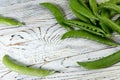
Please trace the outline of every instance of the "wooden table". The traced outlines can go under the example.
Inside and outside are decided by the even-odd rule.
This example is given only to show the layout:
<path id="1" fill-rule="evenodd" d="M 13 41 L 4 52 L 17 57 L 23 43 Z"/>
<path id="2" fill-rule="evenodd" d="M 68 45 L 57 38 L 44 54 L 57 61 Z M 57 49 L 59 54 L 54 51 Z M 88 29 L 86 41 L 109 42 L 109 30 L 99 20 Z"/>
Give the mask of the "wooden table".
<path id="1" fill-rule="evenodd" d="M 60 40 L 62 34 L 66 32 L 56 21 L 51 13 L 46 9 L 39 5 L 39 3 L 45 2 L 49 2 L 54 3 L 60 6 L 64 11 L 65 16 L 69 19 L 71 19 L 75 18 L 75 17 L 69 8 L 68 1 L 70 0 L 0 0 L 0 14 L 5 16 L 12 17 L 13 17 L 21 21 L 26 23 L 26 25 L 21 27 L 14 27 L 3 25 L 0 24 L 0 76 L 0 80 L 120 80 L 120 63 L 116 64 L 113 66 L 108 68 L 97 70 L 87 70 L 77 65 L 76 62 L 79 61 L 95 60 L 106 56 L 111 54 L 116 51 L 120 50 L 120 47 L 115 47 L 115 48 L 104 45 L 99 43 L 84 39 L 72 39 Z M 28 66 L 29 65 L 32 67 L 38 67 L 56 70 L 60 71 L 61 72 L 47 77 L 37 77 L 18 74 L 18 73 L 11 71 L 2 64 L 2 57 L 6 54 L 10 55 L 13 59 L 14 59 Z M 120 42 L 120 35 L 115 34 L 115 36 L 114 40 L 118 42 Z"/>

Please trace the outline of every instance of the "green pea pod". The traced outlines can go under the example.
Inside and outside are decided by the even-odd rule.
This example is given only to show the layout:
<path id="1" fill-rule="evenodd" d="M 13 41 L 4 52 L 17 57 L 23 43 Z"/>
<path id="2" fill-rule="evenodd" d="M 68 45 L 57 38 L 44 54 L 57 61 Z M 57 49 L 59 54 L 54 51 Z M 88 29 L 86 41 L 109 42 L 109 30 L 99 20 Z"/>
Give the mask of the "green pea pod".
<path id="1" fill-rule="evenodd" d="M 120 6 L 110 3 L 107 3 L 103 4 L 99 7 L 102 8 L 103 8 L 116 11 L 119 15 L 120 13 Z"/>
<path id="2" fill-rule="evenodd" d="M 112 29 L 108 27 L 105 23 L 101 22 L 100 23 L 101 27 L 108 35 L 109 33 L 109 38 L 112 37 L 112 32 L 114 31 L 110 30 Z"/>
<path id="3" fill-rule="evenodd" d="M 72 38 L 83 38 L 91 40 L 104 44 L 111 46 L 117 46 L 119 45 L 115 42 L 106 38 L 104 38 L 100 36 L 92 34 L 92 33 L 81 30 L 75 30 L 67 32 L 64 34 L 63 35 L 61 39 Z"/>
<path id="4" fill-rule="evenodd" d="M 104 31 L 112 36 L 112 34 L 113 30 L 106 25 L 106 24 L 101 21 L 100 23 L 101 27 Z M 110 11 L 105 9 L 102 9 L 101 14 L 101 16 L 108 17 L 106 18 L 111 18 Z"/>
<path id="5" fill-rule="evenodd" d="M 119 62 L 120 62 L 120 51 L 118 51 L 114 53 L 113 54 L 108 56 L 101 59 L 100 59 L 93 61 L 81 62 L 77 62 L 79 65 L 87 69 L 99 69 L 109 67 Z"/>
<path id="6" fill-rule="evenodd" d="M 86 5 L 84 0 L 78 0 L 79 3 L 83 6 L 90 11 L 90 10 L 87 5 Z"/>
<path id="7" fill-rule="evenodd" d="M 108 3 L 119 4 L 120 4 L 120 0 L 109 0 Z"/>
<path id="8" fill-rule="evenodd" d="M 80 14 L 76 11 L 74 10 L 73 6 L 70 6 L 73 4 L 69 4 L 70 7 L 72 11 L 78 19 L 79 19 L 84 22 L 89 23 L 90 23 L 89 19 L 86 17 Z"/>
<path id="9" fill-rule="evenodd" d="M 97 1 L 95 0 L 89 0 L 89 4 L 91 9 L 94 14 L 94 15 L 98 15 L 98 14 Z"/>
<path id="10" fill-rule="evenodd" d="M 63 14 L 57 6 L 51 3 L 41 3 L 39 4 L 50 10 L 59 24 L 63 27 L 69 31 L 69 30 L 73 30 L 73 28 L 69 26 L 64 23 L 65 19 Z"/>
<path id="11" fill-rule="evenodd" d="M 92 13 L 90 9 L 88 8 L 89 4 L 86 4 L 84 0 L 78 0 L 79 4 L 81 5 L 85 8 L 90 12 Z M 90 24 L 92 24 L 96 25 L 96 20 L 94 19 L 89 18 L 90 22 Z M 93 12 L 93 14 L 94 14 L 94 13 Z M 96 19 L 97 19 L 97 18 L 96 17 Z"/>
<path id="12" fill-rule="evenodd" d="M 9 25 L 12 26 L 21 26 L 25 24 L 21 22 L 20 22 L 17 20 L 13 18 L 8 17 L 0 16 L 0 23 L 3 24 Z"/>
<path id="13" fill-rule="evenodd" d="M 104 16 L 111 19 L 116 15 L 119 14 L 115 11 L 104 8 L 99 8 L 104 4 L 100 4 L 102 5 L 98 5 L 100 6 L 98 7 L 100 11 L 99 11 L 101 16 Z"/>
<path id="14" fill-rule="evenodd" d="M 90 10 L 86 9 L 83 5 L 79 4 L 79 1 L 77 0 L 70 0 L 70 5 L 71 3 L 72 8 L 80 14 L 90 19 L 97 19 L 92 13 Z"/>
<path id="15" fill-rule="evenodd" d="M 48 70 L 44 69 L 40 69 L 28 67 L 21 65 L 15 62 L 7 55 L 6 54 L 3 58 L 3 64 L 8 68 L 11 70 L 21 74 L 35 76 L 47 76 L 55 73 L 55 71 Z"/>
<path id="16" fill-rule="evenodd" d="M 106 16 L 104 17 L 110 18 L 110 10 L 104 9 L 102 9 L 101 12 L 101 16 Z"/>
<path id="17" fill-rule="evenodd" d="M 99 17 L 102 22 L 108 26 L 108 27 L 117 32 L 120 34 L 120 26 L 115 23 L 109 19 L 105 17 Z"/>
<path id="18" fill-rule="evenodd" d="M 101 29 L 95 26 L 82 22 L 74 20 L 67 20 L 65 23 L 71 26 L 72 26 L 83 29 L 84 30 L 92 33 L 103 37 L 109 37 L 109 34 L 107 34 Z"/>

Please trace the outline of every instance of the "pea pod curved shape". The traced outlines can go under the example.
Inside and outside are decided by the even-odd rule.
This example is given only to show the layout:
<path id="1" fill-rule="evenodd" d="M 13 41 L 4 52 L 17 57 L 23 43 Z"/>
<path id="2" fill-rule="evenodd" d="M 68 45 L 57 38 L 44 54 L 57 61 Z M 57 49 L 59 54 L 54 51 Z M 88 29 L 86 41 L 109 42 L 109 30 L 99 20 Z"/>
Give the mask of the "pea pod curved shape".
<path id="1" fill-rule="evenodd" d="M 25 24 L 13 18 L 9 17 L 0 16 L 0 24 L 4 24 L 12 26 L 21 26 Z"/>
<path id="2" fill-rule="evenodd" d="M 79 65 L 87 69 L 99 69 L 109 67 L 119 62 L 120 62 L 120 51 L 118 51 L 106 57 L 93 61 L 81 62 L 77 62 Z"/>
<path id="3" fill-rule="evenodd" d="M 47 76 L 52 74 L 56 72 L 54 71 L 44 69 L 40 69 L 28 67 L 21 65 L 12 60 L 12 58 L 7 55 L 6 54 L 3 58 L 3 64 L 8 68 L 11 70 L 21 74 L 35 76 Z"/>
<path id="4" fill-rule="evenodd" d="M 63 35 L 61 39 L 72 38 L 82 38 L 95 41 L 97 42 L 111 46 L 117 46 L 119 45 L 115 42 L 106 38 L 100 37 L 102 36 L 95 35 L 83 30 L 75 30 L 67 32 L 64 34 Z"/>
<path id="5" fill-rule="evenodd" d="M 51 3 L 46 3 L 48 2 L 44 3 L 41 3 L 39 4 L 50 10 L 59 24 L 63 27 L 69 31 L 69 30 L 73 30 L 73 28 L 65 24 L 64 21 L 67 19 L 65 19 L 63 14 L 59 8 L 55 5 Z"/>

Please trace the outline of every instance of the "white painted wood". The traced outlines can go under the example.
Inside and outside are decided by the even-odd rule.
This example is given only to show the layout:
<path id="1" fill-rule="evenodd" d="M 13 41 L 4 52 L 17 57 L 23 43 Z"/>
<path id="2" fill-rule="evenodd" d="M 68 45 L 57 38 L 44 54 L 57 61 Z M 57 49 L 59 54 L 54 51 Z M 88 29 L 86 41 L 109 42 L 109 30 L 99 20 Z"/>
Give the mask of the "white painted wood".
<path id="1" fill-rule="evenodd" d="M 117 64 L 111 67 L 105 69 L 95 70 L 87 70 L 77 65 L 76 62 L 77 61 L 95 60 L 104 57 L 113 53 L 114 52 L 119 51 L 120 47 L 112 48 L 102 44 L 92 41 L 84 39 L 72 39 L 60 40 L 62 34 L 66 32 L 60 25 L 56 24 L 57 23 L 56 21 L 50 12 L 46 9 L 40 6 L 39 5 L 40 2 L 51 2 L 56 4 L 60 6 L 65 12 L 65 14 L 68 19 L 75 18 L 75 17 L 72 13 L 69 8 L 68 3 L 69 0 L 11 0 L 0 0 L 0 11 L 1 15 L 12 17 L 16 18 L 17 19 L 26 23 L 26 25 L 21 27 L 12 27 L 0 24 L 0 47 L 1 45 L 0 52 L 0 80 L 111 80 L 109 79 L 119 80 L 120 78 L 120 63 Z M 15 72 L 13 72 L 6 68 L 2 63 L 2 58 L 6 53 L 16 60 L 26 65 L 33 65 L 30 67 L 39 67 L 56 70 L 60 71 L 61 72 L 47 77 L 36 77 L 19 74 Z M 120 36 L 116 34 L 114 40 L 120 43 Z"/>

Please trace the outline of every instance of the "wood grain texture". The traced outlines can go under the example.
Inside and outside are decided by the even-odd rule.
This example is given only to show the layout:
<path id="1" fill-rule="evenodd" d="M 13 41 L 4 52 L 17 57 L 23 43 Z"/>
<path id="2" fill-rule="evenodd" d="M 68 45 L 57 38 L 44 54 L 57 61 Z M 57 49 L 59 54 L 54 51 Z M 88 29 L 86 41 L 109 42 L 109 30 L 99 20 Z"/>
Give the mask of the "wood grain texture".
<path id="1" fill-rule="evenodd" d="M 120 80 L 120 63 L 116 64 L 111 67 L 103 69 L 97 70 L 87 70 L 77 65 L 76 62 L 77 61 L 95 60 L 104 57 L 113 53 L 114 52 L 119 51 L 120 47 L 112 48 L 114 47 L 109 47 L 105 45 L 99 43 L 84 39 L 70 39 L 60 40 L 62 34 L 66 32 L 56 21 L 50 12 L 46 9 L 40 6 L 39 5 L 40 2 L 49 2 L 54 3 L 61 7 L 64 11 L 65 15 L 68 19 L 76 18 L 75 17 L 69 8 L 68 3 L 69 0 L 11 0 L 0 0 L 0 11 L 1 15 L 12 17 L 16 18 L 17 19 L 26 23 L 26 25 L 21 27 L 13 27 L 4 25 L 0 25 L 0 47 L 1 45 L 0 52 L 0 80 Z M 28 65 L 32 67 L 39 67 L 57 70 L 61 72 L 47 77 L 36 77 L 18 74 L 7 69 L 1 62 L 2 58 L 5 54 L 9 55 L 13 58 L 23 63 L 23 64 Z M 114 40 L 120 43 L 120 35 L 115 34 L 115 36 Z"/>

